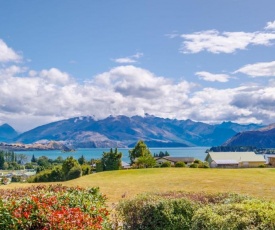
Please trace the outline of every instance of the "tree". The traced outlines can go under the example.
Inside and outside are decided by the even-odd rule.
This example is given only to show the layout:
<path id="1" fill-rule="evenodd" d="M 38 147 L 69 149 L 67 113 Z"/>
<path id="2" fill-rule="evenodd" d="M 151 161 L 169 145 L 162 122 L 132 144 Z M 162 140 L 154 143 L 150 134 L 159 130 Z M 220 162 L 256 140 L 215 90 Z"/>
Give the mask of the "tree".
<path id="1" fill-rule="evenodd" d="M 19 164 L 24 164 L 25 160 L 26 162 L 28 158 L 25 154 L 17 154 L 17 159 Z"/>
<path id="2" fill-rule="evenodd" d="M 62 170 L 64 174 L 65 178 L 67 178 L 67 176 L 70 170 L 74 167 L 80 166 L 77 160 L 75 159 L 71 156 L 69 158 L 68 156 L 64 162 L 63 162 L 62 166 Z"/>
<path id="3" fill-rule="evenodd" d="M 141 156 L 137 158 L 135 164 L 137 168 L 151 168 L 155 166 L 156 164 L 156 160 L 154 158 L 151 154 L 146 154 L 148 155 Z"/>
<path id="4" fill-rule="evenodd" d="M 144 142 L 145 141 L 139 140 L 135 146 L 132 150 L 129 150 L 129 157 L 132 165 L 135 161 L 135 159 L 140 158 L 138 157 L 150 155 L 152 156 L 150 151 L 147 146 Z"/>
<path id="5" fill-rule="evenodd" d="M 2 151 L 0 151 L 0 169 L 4 169 L 4 165 L 5 161 L 4 156 L 4 152 Z"/>
<path id="6" fill-rule="evenodd" d="M 101 160 L 103 166 L 103 170 L 106 171 L 113 170 L 117 170 L 121 168 L 121 162 L 122 154 L 120 151 L 119 153 L 117 147 L 113 153 L 113 149 L 111 147 L 110 152 L 104 152 L 102 157 Z"/>
<path id="7" fill-rule="evenodd" d="M 79 164 L 82 165 L 86 163 L 86 159 L 84 158 L 83 153 L 82 155 L 78 160 Z"/>
<path id="8" fill-rule="evenodd" d="M 37 160 L 34 155 L 33 153 L 31 160 L 32 164 L 33 163 L 37 162 Z"/>

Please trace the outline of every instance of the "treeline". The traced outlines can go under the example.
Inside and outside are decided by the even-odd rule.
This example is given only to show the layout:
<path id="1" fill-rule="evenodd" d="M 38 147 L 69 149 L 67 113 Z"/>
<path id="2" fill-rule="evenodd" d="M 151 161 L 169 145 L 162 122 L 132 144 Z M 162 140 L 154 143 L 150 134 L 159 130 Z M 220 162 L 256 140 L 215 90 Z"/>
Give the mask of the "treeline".
<path id="1" fill-rule="evenodd" d="M 45 156 L 39 157 L 37 160 L 33 155 L 32 162 L 27 164 L 32 165 L 37 170 L 37 174 L 29 178 L 27 182 L 56 182 L 69 180 L 77 178 L 86 175 L 90 174 L 92 169 L 90 164 L 92 163 L 87 161 L 86 160 L 83 155 L 77 160 L 72 157 L 73 156 L 67 157 L 64 161 L 61 156 L 54 160 L 50 159 Z"/>
<path id="2" fill-rule="evenodd" d="M 218 146 L 214 147 L 210 147 L 212 148 L 206 150 L 206 152 L 255 152 L 257 154 L 275 154 L 275 149 L 269 148 L 257 148 L 253 146 Z"/>
<path id="3" fill-rule="evenodd" d="M 24 169 L 24 165 L 23 165 L 27 160 L 27 156 L 24 154 L 17 154 L 12 151 L 6 151 L 0 150 L 0 169 L 3 170 L 17 170 Z"/>

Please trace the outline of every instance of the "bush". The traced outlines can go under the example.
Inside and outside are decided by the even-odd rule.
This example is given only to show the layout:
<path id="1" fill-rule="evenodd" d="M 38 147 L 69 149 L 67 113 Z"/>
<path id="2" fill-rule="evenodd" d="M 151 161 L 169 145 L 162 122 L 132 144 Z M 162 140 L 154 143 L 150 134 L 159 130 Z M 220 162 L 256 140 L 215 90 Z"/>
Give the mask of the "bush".
<path id="1" fill-rule="evenodd" d="M 228 193 L 218 194 L 195 193 L 175 192 L 160 194 L 146 194 L 140 195 L 133 199 L 120 202 L 118 206 L 118 212 L 121 216 L 123 229 L 188 229 L 199 230 L 242 229 L 275 229 L 275 202 L 270 202 L 251 198 L 251 197 Z"/>
<path id="2" fill-rule="evenodd" d="M 198 166 L 198 163 L 193 163 L 188 167 L 193 168 L 198 168 L 199 164 Z"/>
<path id="3" fill-rule="evenodd" d="M 161 165 L 161 167 L 171 167 L 171 162 L 165 161 L 167 162 L 163 162 Z"/>
<path id="4" fill-rule="evenodd" d="M 66 180 L 70 180 L 78 178 L 82 176 L 82 170 L 80 165 L 78 166 L 76 166 L 70 169 L 70 170 L 66 176 Z"/>
<path id="5" fill-rule="evenodd" d="M 268 166 L 264 164 L 262 164 L 257 167 L 262 168 L 266 168 Z"/>
<path id="6" fill-rule="evenodd" d="M 206 162 L 201 162 L 198 166 L 198 168 L 210 168 L 209 163 L 205 161 Z"/>
<path id="7" fill-rule="evenodd" d="M 185 162 L 178 161 L 180 162 L 176 162 L 175 167 L 186 167 L 186 166 Z"/>
<path id="8" fill-rule="evenodd" d="M 196 160 L 195 158 L 194 163 L 198 164 L 202 164 L 202 161 L 201 161 L 197 159 Z"/>
<path id="9" fill-rule="evenodd" d="M 187 199 L 166 199 L 158 196 L 152 195 L 141 195 L 136 198 L 132 200 L 125 201 L 120 203 L 117 210 L 123 217 L 123 227 L 126 229 L 150 229 L 161 230 L 186 229 L 190 229 L 191 220 L 193 215 L 195 211 L 198 207 L 195 203 Z"/>
<path id="10" fill-rule="evenodd" d="M 65 187 L 60 185 L 54 185 L 50 186 L 41 186 L 17 189 L 15 190 L 0 190 L 0 214 L 1 218 L 0 223 L 0 229 L 22 229 L 26 230 L 39 229 L 51 230 L 56 229 L 65 230 L 69 229 L 73 230 L 82 229 L 92 230 L 99 229 L 109 229 L 110 226 L 108 218 L 109 214 L 105 205 L 106 198 L 100 194 L 98 188 L 92 188 L 86 189 Z"/>
<path id="11" fill-rule="evenodd" d="M 89 175 L 91 172 L 91 166 L 87 164 L 83 164 L 82 166 L 81 164 L 82 174 L 83 175 Z"/>

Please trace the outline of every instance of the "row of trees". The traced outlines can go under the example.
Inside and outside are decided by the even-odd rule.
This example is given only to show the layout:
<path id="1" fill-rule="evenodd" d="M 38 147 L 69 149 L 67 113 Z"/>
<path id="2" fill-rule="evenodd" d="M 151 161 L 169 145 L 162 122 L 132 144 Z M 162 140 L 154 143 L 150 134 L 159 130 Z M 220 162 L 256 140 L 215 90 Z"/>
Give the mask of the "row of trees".
<path id="1" fill-rule="evenodd" d="M 27 161 L 27 156 L 24 154 L 17 154 L 12 151 L 6 151 L 0 150 L 0 169 L 5 170 L 19 170 L 24 168 L 23 164 Z"/>
<path id="2" fill-rule="evenodd" d="M 56 160 L 52 160 L 44 156 L 40 157 L 35 161 L 37 162 L 32 162 L 33 165 L 37 163 L 37 171 L 38 173 L 34 176 L 29 179 L 29 182 L 49 182 L 64 181 L 74 179 L 82 176 L 83 175 L 87 175 L 91 173 L 91 169 L 90 162 L 87 162 L 83 155 L 77 160 L 72 157 L 73 156 L 67 157 L 64 161 L 62 157 L 58 157 Z"/>

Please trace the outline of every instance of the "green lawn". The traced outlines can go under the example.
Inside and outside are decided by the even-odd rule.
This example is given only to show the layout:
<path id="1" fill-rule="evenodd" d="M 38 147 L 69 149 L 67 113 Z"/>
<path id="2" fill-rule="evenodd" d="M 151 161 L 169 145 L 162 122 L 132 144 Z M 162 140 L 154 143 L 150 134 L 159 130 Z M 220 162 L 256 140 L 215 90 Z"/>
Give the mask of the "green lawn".
<path id="1" fill-rule="evenodd" d="M 116 202 L 121 199 L 122 195 L 126 193 L 126 198 L 132 197 L 139 193 L 148 192 L 181 191 L 179 190 L 199 192 L 201 191 L 212 192 L 234 192 L 244 194 L 248 194 L 257 197 L 275 200 L 275 169 L 253 168 L 255 169 L 208 169 L 186 168 L 156 168 L 152 169 L 148 169 L 124 170 L 104 172 L 93 174 L 88 176 L 84 176 L 75 180 L 64 182 L 61 183 L 68 186 L 99 187 L 102 193 L 106 194 L 110 202 Z M 15 183 L 5 186 L 0 186 L 0 188 L 12 188 L 20 186 L 27 186 L 31 184 L 22 184 Z"/>

